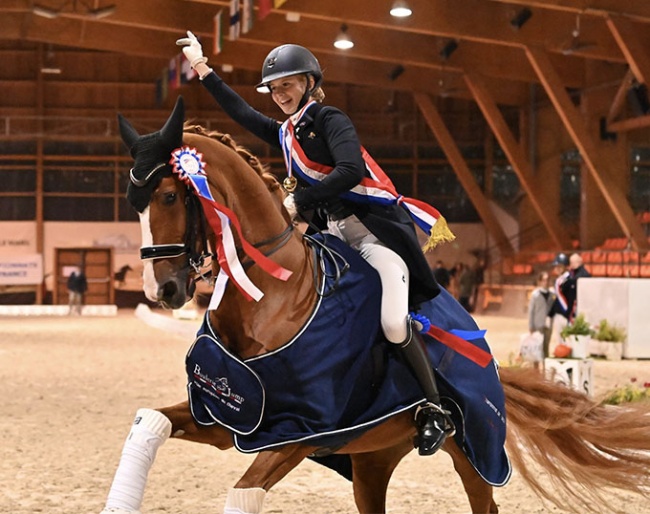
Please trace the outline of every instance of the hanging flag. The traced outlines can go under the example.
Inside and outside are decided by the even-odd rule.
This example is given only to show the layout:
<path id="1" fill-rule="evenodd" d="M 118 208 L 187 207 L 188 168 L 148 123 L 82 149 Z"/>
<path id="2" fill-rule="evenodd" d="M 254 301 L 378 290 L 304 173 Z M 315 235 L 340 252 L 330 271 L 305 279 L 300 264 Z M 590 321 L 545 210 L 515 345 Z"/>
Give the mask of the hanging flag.
<path id="1" fill-rule="evenodd" d="M 180 54 L 181 64 L 181 84 L 189 83 L 194 77 L 198 75 L 195 70 L 191 67 L 191 63 L 183 53 Z"/>
<path id="2" fill-rule="evenodd" d="M 222 26 L 222 14 L 223 10 L 220 10 L 214 17 L 214 33 L 213 54 L 215 55 L 219 54 L 222 50 L 223 46 L 223 38 L 221 26 Z"/>
<path id="3" fill-rule="evenodd" d="M 247 34 L 253 27 L 253 19 L 254 15 L 253 0 L 243 0 L 242 21 L 242 33 Z"/>
<path id="4" fill-rule="evenodd" d="M 230 0 L 230 10 L 229 33 L 229 40 L 233 41 L 239 38 L 241 31 L 240 8 L 240 0 Z"/>
<path id="5" fill-rule="evenodd" d="M 258 20 L 262 20 L 271 12 L 272 8 L 272 1 L 274 0 L 258 0 Z"/>
<path id="6" fill-rule="evenodd" d="M 274 0 L 274 7 L 275 9 L 279 9 L 287 0 Z"/>
<path id="7" fill-rule="evenodd" d="M 169 87 L 172 89 L 177 89 L 181 84 L 181 67 L 180 54 L 178 54 L 169 61 L 168 73 Z"/>
<path id="8" fill-rule="evenodd" d="M 158 105 L 162 105 L 166 99 L 168 95 L 168 89 L 169 71 L 166 66 L 162 71 L 156 85 L 156 93 Z"/>

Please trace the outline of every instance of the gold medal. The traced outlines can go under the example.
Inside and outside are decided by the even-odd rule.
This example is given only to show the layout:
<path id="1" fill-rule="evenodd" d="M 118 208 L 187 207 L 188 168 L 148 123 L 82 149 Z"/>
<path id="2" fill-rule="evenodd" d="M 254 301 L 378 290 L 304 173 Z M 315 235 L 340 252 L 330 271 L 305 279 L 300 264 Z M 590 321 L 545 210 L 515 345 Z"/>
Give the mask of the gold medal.
<path id="1" fill-rule="evenodd" d="M 291 193 L 296 189 L 297 184 L 297 180 L 295 177 L 289 176 L 284 179 L 283 184 L 284 189 L 288 192 Z"/>

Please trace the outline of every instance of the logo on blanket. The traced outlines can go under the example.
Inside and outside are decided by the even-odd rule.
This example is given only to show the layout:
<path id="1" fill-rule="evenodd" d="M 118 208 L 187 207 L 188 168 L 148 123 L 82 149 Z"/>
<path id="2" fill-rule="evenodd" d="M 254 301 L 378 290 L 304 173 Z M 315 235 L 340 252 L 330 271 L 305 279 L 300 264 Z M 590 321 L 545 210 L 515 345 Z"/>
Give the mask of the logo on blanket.
<path id="1" fill-rule="evenodd" d="M 220 400 L 230 408 L 238 412 L 242 403 L 246 400 L 242 395 L 234 393 L 228 385 L 228 379 L 224 377 L 212 379 L 206 374 L 202 372 L 199 364 L 195 364 L 193 375 L 196 384 L 202 384 L 201 389 L 206 393 L 216 398 L 221 397 Z"/>

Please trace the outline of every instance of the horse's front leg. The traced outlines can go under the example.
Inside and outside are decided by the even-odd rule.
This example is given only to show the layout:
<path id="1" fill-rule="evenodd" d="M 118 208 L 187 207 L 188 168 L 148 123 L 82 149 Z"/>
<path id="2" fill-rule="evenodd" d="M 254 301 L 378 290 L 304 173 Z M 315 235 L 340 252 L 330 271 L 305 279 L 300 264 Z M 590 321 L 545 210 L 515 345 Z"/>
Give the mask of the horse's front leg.
<path id="1" fill-rule="evenodd" d="M 237 483 L 234 488 L 229 490 L 225 507 L 224 514 L 257 514 L 262 513 L 264 497 L 267 491 L 282 479 L 311 453 L 316 448 L 297 445 L 288 445 L 277 450 L 260 452 L 246 472 Z"/>
<path id="2" fill-rule="evenodd" d="M 195 424 L 191 415 L 188 402 L 184 402 L 173 406 L 158 410 L 148 409 L 138 409 L 131 430 L 125 441 L 120 461 L 109 492 L 106 505 L 101 514 L 116 513 L 138 513 L 142 502 L 149 471 L 154 461 L 158 449 L 170 436 L 213 445 L 221 449 L 226 449 L 232 446 L 231 435 L 220 426 L 208 427 L 200 427 Z"/>

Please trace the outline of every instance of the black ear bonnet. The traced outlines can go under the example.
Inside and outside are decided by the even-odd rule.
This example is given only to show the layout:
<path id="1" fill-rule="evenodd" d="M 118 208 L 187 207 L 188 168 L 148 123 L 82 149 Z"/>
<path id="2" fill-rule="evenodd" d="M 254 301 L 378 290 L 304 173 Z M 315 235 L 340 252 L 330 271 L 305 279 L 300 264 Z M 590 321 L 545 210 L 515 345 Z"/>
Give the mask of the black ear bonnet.
<path id="1" fill-rule="evenodd" d="M 161 130 L 141 137 L 130 123 L 122 116 L 118 114 L 118 124 L 122 139 L 134 160 L 134 165 L 130 172 L 130 181 L 127 188 L 126 196 L 131 205 L 139 212 L 143 212 L 150 202 L 152 193 L 164 176 L 170 176 L 172 172 L 172 167 L 169 163 L 173 151 L 182 145 L 182 140 L 184 116 L 184 106 L 182 97 L 179 97 L 170 116 Z"/>

